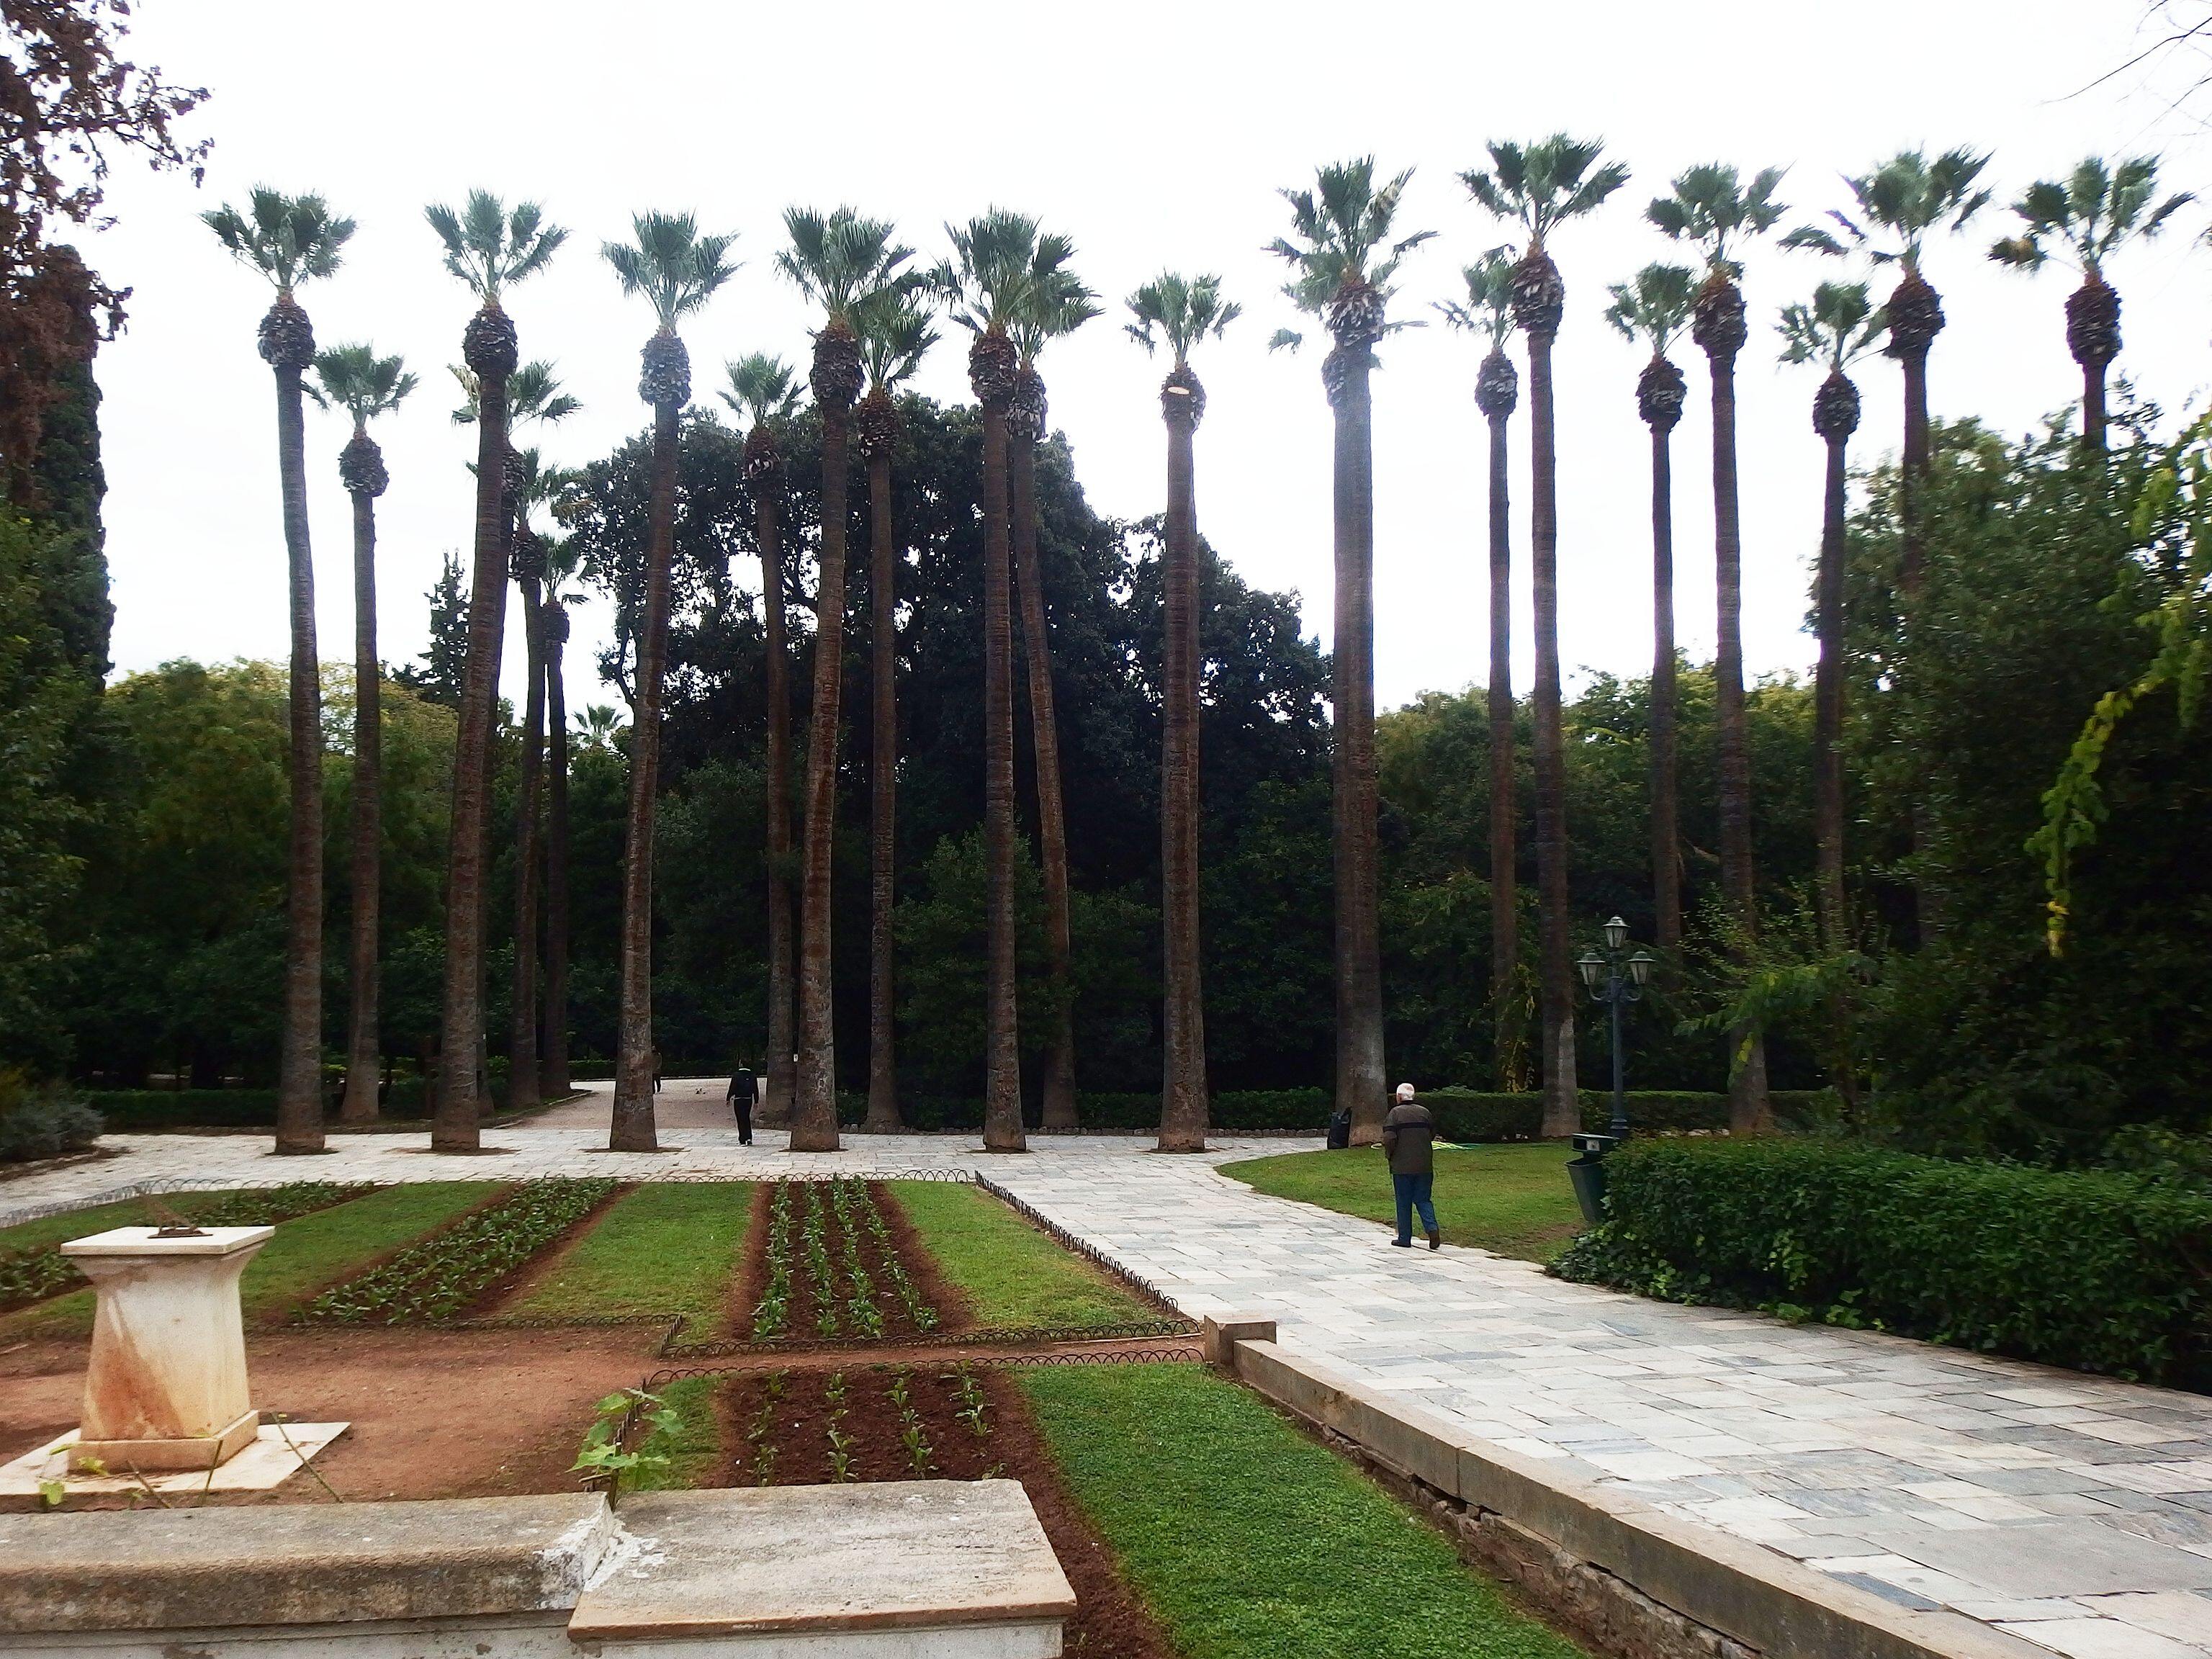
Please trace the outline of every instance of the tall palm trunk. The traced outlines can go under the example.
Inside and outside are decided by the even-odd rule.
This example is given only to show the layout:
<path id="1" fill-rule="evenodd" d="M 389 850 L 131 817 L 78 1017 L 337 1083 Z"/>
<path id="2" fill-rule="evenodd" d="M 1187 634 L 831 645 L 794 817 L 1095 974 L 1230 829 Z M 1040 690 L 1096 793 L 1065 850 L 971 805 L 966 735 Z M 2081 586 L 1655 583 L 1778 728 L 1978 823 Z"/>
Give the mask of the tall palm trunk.
<path id="1" fill-rule="evenodd" d="M 349 491 L 353 516 L 355 610 L 355 747 L 350 825 L 351 934 L 349 953 L 350 1000 L 346 1080 L 339 1120 L 347 1123 L 370 1123 L 378 1118 L 381 1060 L 380 1020 L 380 954 L 381 747 L 380 669 L 377 636 L 374 501 L 386 483 L 379 447 L 359 428 L 339 458 L 342 479 Z"/>
<path id="2" fill-rule="evenodd" d="M 2085 447 L 2099 453 L 2106 448 L 2106 370 L 2120 348 L 2120 296 L 2095 270 L 2090 270 L 2066 302 L 2067 333 L 2069 350 L 2081 370 L 2084 382 L 2082 439 Z"/>
<path id="3" fill-rule="evenodd" d="M 896 435 L 896 413 L 889 398 L 872 395 L 860 408 L 862 447 L 867 460 L 871 528 L 870 576 L 872 670 L 870 1054 L 866 1127 L 882 1132 L 901 1127 L 896 1070 L 894 915 L 897 743 L 895 582 L 897 557 L 891 495 L 892 446 Z"/>
<path id="4" fill-rule="evenodd" d="M 1717 611 L 1716 679 L 1721 865 L 1723 895 L 1741 942 L 1748 945 L 1756 927 L 1751 797 L 1742 665 L 1741 539 L 1735 437 L 1735 359 L 1747 337 L 1742 297 L 1734 283 L 1718 275 L 1708 280 L 1698 298 L 1692 336 L 1707 354 L 1711 379 L 1712 451 Z M 1730 1124 L 1735 1133 L 1763 1132 L 1772 1127 L 1762 1034 L 1757 1029 L 1731 1030 Z"/>
<path id="5" fill-rule="evenodd" d="M 1531 556 L 1534 624 L 1535 635 L 1534 748 L 1540 937 L 1540 998 L 1544 1097 L 1540 1131 L 1547 1138 L 1564 1138 L 1580 1127 L 1574 1029 L 1574 974 L 1571 961 L 1571 921 L 1559 631 L 1558 524 L 1553 349 L 1564 307 L 1564 285 L 1556 267 L 1540 248 L 1534 248 L 1515 269 L 1513 299 L 1515 318 L 1527 339 L 1532 423 Z"/>
<path id="6" fill-rule="evenodd" d="M 1932 465 L 1926 363 L 1933 341 L 1946 324 L 1939 294 L 1917 272 L 1908 265 L 1889 299 L 1890 342 L 1886 350 L 1899 361 L 1902 370 L 1905 420 L 1899 481 L 1899 505 L 1901 532 L 1898 586 L 1904 628 L 1910 635 L 1924 580 L 1923 498 Z M 1912 885 L 1913 930 L 1923 943 L 1940 925 L 1941 898 L 1936 883 L 1917 857 Z M 1915 791 L 1911 808 L 1911 839 L 1916 854 L 1925 855 L 1935 838 L 1930 806 L 1925 791 Z"/>
<path id="7" fill-rule="evenodd" d="M 540 879 L 539 841 L 545 710 L 543 611 L 538 569 L 544 556 L 532 537 L 520 550 L 518 577 L 522 596 L 528 679 L 516 801 L 515 881 L 507 1109 L 520 1111 L 537 1108 L 544 1099 L 538 1048 L 538 932 Z"/>
<path id="8" fill-rule="evenodd" d="M 1814 426 L 1827 447 L 1823 528 L 1816 586 L 1816 627 L 1820 652 L 1815 679 L 1815 818 L 1819 894 L 1825 943 L 1831 951 L 1842 948 L 1847 934 L 1844 841 L 1844 799 L 1841 744 L 1845 696 L 1843 661 L 1845 582 L 1847 487 L 1846 450 L 1859 418 L 1859 397 L 1854 384 L 1838 369 L 1829 375 L 1814 398 Z"/>
<path id="9" fill-rule="evenodd" d="M 793 1151 L 834 1151 L 839 1147 L 832 972 L 832 883 L 843 653 L 849 465 L 848 418 L 859 379 L 858 347 L 849 330 L 840 333 L 833 325 L 817 336 L 813 384 L 822 418 L 822 496 L 812 689 L 806 762 L 800 889 L 799 973 L 799 1047 L 797 1091 L 788 1144 Z"/>
<path id="10" fill-rule="evenodd" d="M 302 372 L 313 356 L 313 333 L 305 312 L 288 295 L 281 296 L 260 325 L 260 353 L 275 371 L 283 524 L 287 555 L 291 654 L 289 669 L 288 920 L 276 1149 L 280 1154 L 322 1152 L 321 1018 L 323 840 L 319 666 L 315 623 L 313 574 L 306 500 Z"/>
<path id="11" fill-rule="evenodd" d="M 569 886 L 568 751 L 562 656 L 570 629 L 567 608 L 555 600 L 544 605 L 540 627 L 544 652 L 547 741 L 544 867 L 544 947 L 543 1048 L 539 1065 L 541 1096 L 557 1100 L 572 1092 L 568 1045 L 568 973 L 569 943 Z"/>
<path id="12" fill-rule="evenodd" d="M 484 1031 L 483 1002 L 485 868 L 489 848 L 490 744 L 501 657 L 506 566 L 507 416 L 506 387 L 517 358 L 514 327 L 502 312 L 488 304 L 474 316 L 464 335 L 464 361 L 478 376 L 478 439 L 473 556 L 466 653 L 457 734 L 449 841 L 441 1033 L 432 1146 L 437 1152 L 472 1152 L 479 1149 L 483 1100 L 478 1062 Z"/>
<path id="13" fill-rule="evenodd" d="M 1346 326 L 1333 329 L 1338 342 L 1323 365 L 1324 385 L 1334 410 L 1333 521 L 1334 579 L 1332 662 L 1335 1014 L 1336 1030 L 1334 1089 L 1337 1110 L 1350 1110 L 1352 1145 L 1378 1142 L 1386 1107 L 1378 915 L 1377 798 L 1374 745 L 1373 689 L 1371 341 L 1375 336 L 1356 310 Z"/>
<path id="14" fill-rule="evenodd" d="M 1639 411 L 1650 428 L 1651 447 L 1654 607 L 1654 661 L 1651 686 L 1650 756 L 1652 775 L 1651 842 L 1656 942 L 1662 952 L 1674 952 L 1680 943 L 1681 915 L 1677 762 L 1677 681 L 1671 499 L 1671 433 L 1678 422 L 1686 386 L 1679 368 L 1656 354 L 1638 380 Z"/>
<path id="15" fill-rule="evenodd" d="M 772 432 L 757 423 L 746 440 L 746 478 L 754 494 L 757 532 L 762 567 L 766 659 L 765 688 L 767 701 L 766 783 L 767 926 L 769 958 L 763 1123 L 787 1122 L 795 1095 L 793 947 L 790 877 L 792 850 L 789 785 L 790 693 L 779 519 L 781 464 Z"/>
<path id="16" fill-rule="evenodd" d="M 1493 348 L 1477 372 L 1477 402 L 1488 423 L 1489 677 L 1487 699 L 1489 736 L 1489 870 L 1491 890 L 1491 989 L 1496 1087 L 1516 1093 L 1527 1085 L 1522 1018 L 1518 1006 L 1519 954 L 1516 856 L 1517 801 L 1514 698 L 1511 677 L 1511 605 L 1508 423 L 1517 403 L 1517 376 L 1510 357 Z"/>
<path id="17" fill-rule="evenodd" d="M 1013 1153 L 1027 1150 L 1021 1109 L 1014 865 L 1015 837 L 1007 408 L 1013 380 L 1013 347 L 1004 336 L 985 333 L 970 348 L 970 376 L 982 410 L 983 465 L 985 683 L 984 686 L 986 843 L 988 866 L 987 1023 L 984 1150 Z"/>
<path id="18" fill-rule="evenodd" d="M 1200 923 L 1200 607 L 1193 437 L 1203 409 L 1204 390 L 1187 364 L 1178 362 L 1162 387 L 1162 406 L 1168 434 L 1167 512 L 1163 562 L 1164 641 L 1163 672 L 1162 836 L 1164 955 L 1164 1068 L 1158 1149 L 1166 1152 L 1204 1151 L 1210 1115 L 1204 1036 Z"/>
<path id="19" fill-rule="evenodd" d="M 1009 415 L 1011 533 L 1033 744 L 1042 876 L 1045 898 L 1048 971 L 1054 1003 L 1042 1085 L 1041 1125 L 1050 1129 L 1073 1129 L 1079 1124 L 1074 1084 L 1071 910 L 1064 807 L 1048 635 L 1037 546 L 1034 454 L 1044 425 L 1042 383 L 1029 370 L 1018 392 Z"/>
<path id="20" fill-rule="evenodd" d="M 617 1073 L 609 1150 L 648 1152 L 657 1150 L 654 1089 L 655 1049 L 652 1002 L 653 868 L 660 716 L 672 562 L 679 435 L 678 401 L 665 398 L 655 401 L 644 610 L 637 645 L 630 781 L 627 817 L 620 963 Z"/>

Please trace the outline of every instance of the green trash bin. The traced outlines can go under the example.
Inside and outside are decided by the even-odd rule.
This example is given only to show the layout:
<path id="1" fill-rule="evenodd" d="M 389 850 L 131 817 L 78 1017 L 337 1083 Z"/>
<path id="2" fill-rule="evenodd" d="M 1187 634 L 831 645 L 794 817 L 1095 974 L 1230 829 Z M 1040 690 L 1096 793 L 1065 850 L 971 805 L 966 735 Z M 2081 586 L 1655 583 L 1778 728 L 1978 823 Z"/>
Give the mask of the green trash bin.
<path id="1" fill-rule="evenodd" d="M 1593 1228 L 1603 1224 L 1607 1178 L 1603 1158 L 1617 1142 L 1613 1135 L 1597 1133 L 1577 1133 L 1571 1139 L 1578 1155 L 1565 1165 L 1586 1224 Z"/>

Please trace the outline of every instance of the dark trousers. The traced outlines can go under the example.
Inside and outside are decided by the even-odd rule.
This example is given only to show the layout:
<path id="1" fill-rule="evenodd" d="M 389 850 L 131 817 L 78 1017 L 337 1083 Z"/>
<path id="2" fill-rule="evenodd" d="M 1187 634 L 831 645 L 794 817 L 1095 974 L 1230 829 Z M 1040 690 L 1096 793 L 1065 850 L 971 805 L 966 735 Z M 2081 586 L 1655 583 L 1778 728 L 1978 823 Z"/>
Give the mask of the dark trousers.
<path id="1" fill-rule="evenodd" d="M 753 1137 L 753 1121 L 754 1102 L 750 1098 L 738 1097 L 732 1102 L 740 1134 L 740 1145 L 751 1145 Z"/>
<path id="2" fill-rule="evenodd" d="M 1395 1201 L 1397 1240 L 1401 1245 L 1410 1245 L 1413 1214 L 1417 1208 L 1427 1233 L 1433 1235 L 1438 1231 L 1432 1200 L 1433 1173 L 1407 1175 L 1393 1173 L 1392 1178 Z"/>

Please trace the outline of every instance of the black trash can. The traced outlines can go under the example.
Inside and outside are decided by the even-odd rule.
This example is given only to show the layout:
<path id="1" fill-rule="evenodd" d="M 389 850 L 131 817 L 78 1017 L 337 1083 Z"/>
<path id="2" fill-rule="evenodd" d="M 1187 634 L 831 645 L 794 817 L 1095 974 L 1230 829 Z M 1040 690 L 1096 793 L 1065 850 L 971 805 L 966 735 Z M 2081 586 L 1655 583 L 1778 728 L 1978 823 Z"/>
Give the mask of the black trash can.
<path id="1" fill-rule="evenodd" d="M 1565 1165 L 1586 1224 L 1594 1228 L 1605 1221 L 1604 1205 L 1607 1183 L 1603 1158 L 1616 1143 L 1615 1138 L 1608 1134 L 1579 1133 L 1571 1138 L 1578 1155 Z"/>

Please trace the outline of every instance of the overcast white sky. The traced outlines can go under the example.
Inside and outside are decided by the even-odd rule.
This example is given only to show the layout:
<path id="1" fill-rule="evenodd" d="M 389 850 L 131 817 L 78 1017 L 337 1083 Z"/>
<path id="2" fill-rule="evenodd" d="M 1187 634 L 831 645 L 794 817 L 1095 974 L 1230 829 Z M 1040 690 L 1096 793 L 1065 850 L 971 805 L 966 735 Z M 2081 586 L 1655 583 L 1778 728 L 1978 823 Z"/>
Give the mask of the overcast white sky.
<path id="1" fill-rule="evenodd" d="M 562 462 L 587 460 L 643 422 L 634 386 L 647 312 L 621 296 L 596 250 L 639 209 L 696 210 L 708 228 L 738 230 L 744 270 L 686 332 L 702 394 L 726 358 L 763 348 L 804 362 L 808 314 L 770 264 L 786 204 L 854 203 L 934 257 L 945 222 L 998 203 L 1036 213 L 1077 239 L 1079 271 L 1114 307 L 1045 360 L 1054 410 L 1098 510 L 1133 518 L 1158 509 L 1164 485 L 1155 364 L 1121 333 L 1120 299 L 1163 266 L 1220 272 L 1247 316 L 1196 362 L 1211 397 L 1197 455 L 1201 525 L 1249 583 L 1302 592 L 1308 626 L 1326 641 L 1329 609 L 1328 420 L 1314 354 L 1267 356 L 1267 336 L 1292 318 L 1265 243 L 1285 228 L 1279 187 L 1309 183 L 1316 163 L 1371 149 L 1384 167 L 1416 167 L 1405 226 L 1441 233 L 1407 264 L 1401 316 L 1455 293 L 1459 266 L 1501 239 L 1455 181 L 1492 137 L 1600 134 L 1635 175 L 1601 217 L 1558 239 L 1570 307 L 1559 346 L 1563 656 L 1569 668 L 1643 672 L 1650 660 L 1647 447 L 1632 392 L 1641 358 L 1601 323 L 1606 285 L 1669 251 L 1640 210 L 1686 164 L 1790 165 L 1785 198 L 1808 217 L 1844 199 L 1839 179 L 1909 143 L 1988 147 L 2001 202 L 2088 153 L 2163 149 L 2173 186 L 2212 191 L 2212 148 L 2162 98 L 2181 77 L 2132 74 L 2070 97 L 2144 42 L 2139 0 L 1863 0 L 1850 8 L 1717 0 L 1591 0 L 1577 8 L 1126 3 L 1115 7 L 843 5 L 383 0 L 374 7 L 256 0 L 142 0 L 132 52 L 214 94 L 191 128 L 217 141 L 204 188 L 123 167 L 110 198 L 121 222 L 88 249 L 105 274 L 137 289 L 129 331 L 100 357 L 117 667 L 283 653 L 287 637 L 270 377 L 252 350 L 267 290 L 224 256 L 196 216 L 258 182 L 322 192 L 361 223 L 343 270 L 303 294 L 324 344 L 368 338 L 423 373 L 424 390 L 380 428 L 393 483 L 380 503 L 383 654 L 399 663 L 423 647 L 426 588 L 470 525 L 469 436 L 447 419 L 467 296 L 441 269 L 421 209 L 477 185 L 539 202 L 575 235 L 550 271 L 510 296 L 526 356 L 549 356 L 586 408 L 545 445 Z M 1484 676 L 1483 433 L 1470 396 L 1476 342 L 1435 327 L 1388 341 L 1376 387 L 1377 689 L 1385 707 Z M 1814 372 L 1773 366 L 1773 313 L 1836 268 L 1768 248 L 1752 256 L 1753 342 L 1740 369 L 1747 661 L 1754 672 L 1804 668 L 1813 652 L 1801 623 L 1818 525 L 1820 448 L 1808 424 Z M 2010 216 L 1996 212 L 1929 260 L 1951 319 L 1930 368 L 1933 410 L 2023 431 L 2079 390 L 2063 340 L 2063 272 L 2025 280 L 1984 257 Z M 2189 242 L 2208 214 L 2192 207 L 2166 242 L 2133 251 L 2112 272 L 2126 300 L 2124 371 L 2172 409 L 2203 400 L 2212 253 Z M 1685 358 L 1694 392 L 1677 441 L 1678 605 L 1686 649 L 1709 655 L 1714 627 L 1702 363 Z M 334 471 L 343 421 L 310 413 L 309 474 L 324 656 L 350 657 L 349 516 Z M 1900 400 L 1893 364 L 1865 366 L 1862 461 L 1895 446 Z M 1527 682 L 1525 416 L 1516 421 L 1516 646 Z M 921 390 L 964 399 L 964 358 L 954 342 L 925 366 Z"/>

